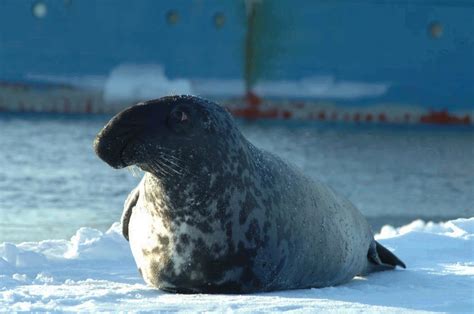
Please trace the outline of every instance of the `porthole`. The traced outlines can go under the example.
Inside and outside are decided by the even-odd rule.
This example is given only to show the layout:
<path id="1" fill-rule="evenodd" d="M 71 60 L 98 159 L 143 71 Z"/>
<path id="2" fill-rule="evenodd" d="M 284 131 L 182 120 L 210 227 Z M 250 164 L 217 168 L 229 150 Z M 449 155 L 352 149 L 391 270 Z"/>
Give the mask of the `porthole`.
<path id="1" fill-rule="evenodd" d="M 168 24 L 173 25 L 174 25 L 178 23 L 180 18 L 178 12 L 174 10 L 170 10 L 166 15 L 166 20 Z"/>
<path id="2" fill-rule="evenodd" d="M 219 12 L 214 15 L 214 24 L 217 29 L 218 27 L 218 29 L 223 27 L 225 23 L 226 19 L 224 14 Z"/>
<path id="3" fill-rule="evenodd" d="M 443 33 L 443 27 L 441 23 L 436 21 L 431 23 L 430 23 L 428 27 L 428 33 L 430 37 L 434 39 L 438 39 L 442 37 Z"/>

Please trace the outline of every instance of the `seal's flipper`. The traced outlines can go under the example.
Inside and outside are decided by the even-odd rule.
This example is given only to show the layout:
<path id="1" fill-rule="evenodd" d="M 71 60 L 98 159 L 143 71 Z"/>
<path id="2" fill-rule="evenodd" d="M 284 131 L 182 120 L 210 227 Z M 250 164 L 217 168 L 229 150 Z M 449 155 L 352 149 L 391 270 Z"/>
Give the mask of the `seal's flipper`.
<path id="1" fill-rule="evenodd" d="M 127 198 L 124 204 L 124 208 L 121 219 L 122 229 L 122 233 L 125 238 L 128 242 L 129 239 L 128 232 L 129 221 L 132 213 L 132 211 L 136 204 L 138 200 L 139 194 L 139 189 L 138 187 L 133 190 L 132 191 Z"/>
<path id="2" fill-rule="evenodd" d="M 389 250 L 376 241 L 373 241 L 376 243 L 376 247 L 377 253 L 381 260 L 384 264 L 388 264 L 394 266 L 398 266 L 406 269 L 406 265 L 394 254 Z"/>
<path id="3" fill-rule="evenodd" d="M 393 269 L 397 266 L 404 268 L 407 266 L 396 256 L 390 251 L 379 243 L 374 240 L 371 244 L 367 256 L 370 263 L 370 272 L 389 270 Z"/>

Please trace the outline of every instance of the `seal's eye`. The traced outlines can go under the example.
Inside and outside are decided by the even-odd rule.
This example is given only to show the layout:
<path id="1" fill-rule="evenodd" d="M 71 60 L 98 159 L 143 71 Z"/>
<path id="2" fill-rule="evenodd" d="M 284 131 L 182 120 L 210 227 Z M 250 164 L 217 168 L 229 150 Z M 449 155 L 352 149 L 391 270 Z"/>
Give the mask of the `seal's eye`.
<path id="1" fill-rule="evenodd" d="M 179 114 L 180 114 L 179 119 L 180 122 L 184 122 L 188 120 L 188 116 L 187 115 L 184 111 L 180 111 Z"/>
<path id="2" fill-rule="evenodd" d="M 180 109 L 176 109 L 171 112 L 169 116 L 168 121 L 169 126 L 177 132 L 180 133 L 184 131 L 190 127 L 191 123 L 190 116 L 189 112 Z"/>

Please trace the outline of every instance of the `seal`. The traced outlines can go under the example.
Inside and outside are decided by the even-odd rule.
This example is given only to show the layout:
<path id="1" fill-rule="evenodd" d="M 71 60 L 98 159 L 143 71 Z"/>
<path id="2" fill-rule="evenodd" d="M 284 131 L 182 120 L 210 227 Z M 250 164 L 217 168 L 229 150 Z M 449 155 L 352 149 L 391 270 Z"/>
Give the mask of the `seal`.
<path id="1" fill-rule="evenodd" d="M 293 166 L 274 155 L 257 148 L 242 135 L 232 117 L 227 111 L 215 103 L 194 96 L 170 96 L 137 104 L 117 114 L 98 134 L 94 143 L 95 151 L 100 158 L 114 168 L 136 165 L 145 172 L 141 181 L 126 200 L 122 217 L 123 235 L 128 240 L 139 271 L 147 284 L 166 291 L 185 293 L 245 293 L 338 285 L 350 281 L 354 276 L 406 266 L 395 255 L 374 240 L 372 232 L 365 218 L 348 200 L 338 195 L 328 186 L 310 179 Z"/>

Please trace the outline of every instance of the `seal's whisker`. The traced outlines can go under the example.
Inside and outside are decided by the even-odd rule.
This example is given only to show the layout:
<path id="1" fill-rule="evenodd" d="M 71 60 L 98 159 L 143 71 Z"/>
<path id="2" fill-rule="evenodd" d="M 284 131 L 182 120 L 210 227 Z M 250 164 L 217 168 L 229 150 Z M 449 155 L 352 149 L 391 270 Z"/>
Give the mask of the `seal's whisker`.
<path id="1" fill-rule="evenodd" d="M 183 160 L 172 155 L 165 154 L 166 158 L 170 160 L 172 160 L 177 163 L 183 162 Z"/>
<path id="2" fill-rule="evenodd" d="M 161 151 L 159 153 L 160 161 L 163 162 L 167 162 L 169 167 L 179 170 L 183 169 L 183 167 L 179 164 L 183 162 L 178 158 L 165 152 Z"/>
<path id="3" fill-rule="evenodd" d="M 159 157 L 159 161 L 153 161 L 155 162 L 157 167 L 159 167 L 166 175 L 171 176 L 173 173 L 178 175 L 182 175 L 182 171 L 181 173 L 180 168 L 178 165 L 172 166 L 174 165 L 169 164 L 170 161 L 166 159 L 166 156 L 162 154 L 161 153 Z"/>
<path id="4" fill-rule="evenodd" d="M 182 175 L 182 173 L 178 170 L 174 168 L 168 163 L 166 163 L 170 161 L 168 160 L 164 159 L 166 160 L 162 160 L 162 165 L 171 171 L 179 175 Z"/>
<path id="5" fill-rule="evenodd" d="M 180 166 L 175 162 L 177 161 L 173 161 L 170 157 L 174 157 L 173 156 L 163 155 L 163 156 L 167 162 L 168 162 L 172 165 L 177 167 L 180 168 Z"/>
<path id="6" fill-rule="evenodd" d="M 153 164 L 155 163 L 150 163 L 150 167 L 153 172 L 156 172 L 160 175 L 162 175 L 162 173 L 160 169 L 155 165 Z"/>
<path id="7" fill-rule="evenodd" d="M 182 170 L 185 168 L 181 165 L 182 163 L 182 161 L 174 156 L 164 153 L 161 154 L 162 160 L 162 161 L 167 162 L 169 166 L 175 170 L 180 172 L 180 174 L 182 174 Z M 174 161 L 173 159 L 174 157 Z"/>
<path id="8" fill-rule="evenodd" d="M 178 157 L 173 154 L 169 154 L 168 152 L 173 153 L 177 152 L 174 150 L 169 150 L 169 148 L 167 153 L 167 151 L 163 149 L 159 149 L 158 151 L 163 155 L 164 155 L 168 158 L 170 158 L 176 161 L 177 162 L 183 162 L 183 160 L 182 159 Z"/>
<path id="9" fill-rule="evenodd" d="M 170 160 L 177 164 L 181 164 L 185 162 L 185 160 L 175 156 L 166 152 L 160 152 L 162 156 L 163 156 L 168 160 Z"/>
<path id="10" fill-rule="evenodd" d="M 152 163 L 152 168 L 161 175 L 164 176 L 170 176 L 170 173 L 163 168 L 160 164 L 160 163 L 155 160 L 153 160 Z"/>

